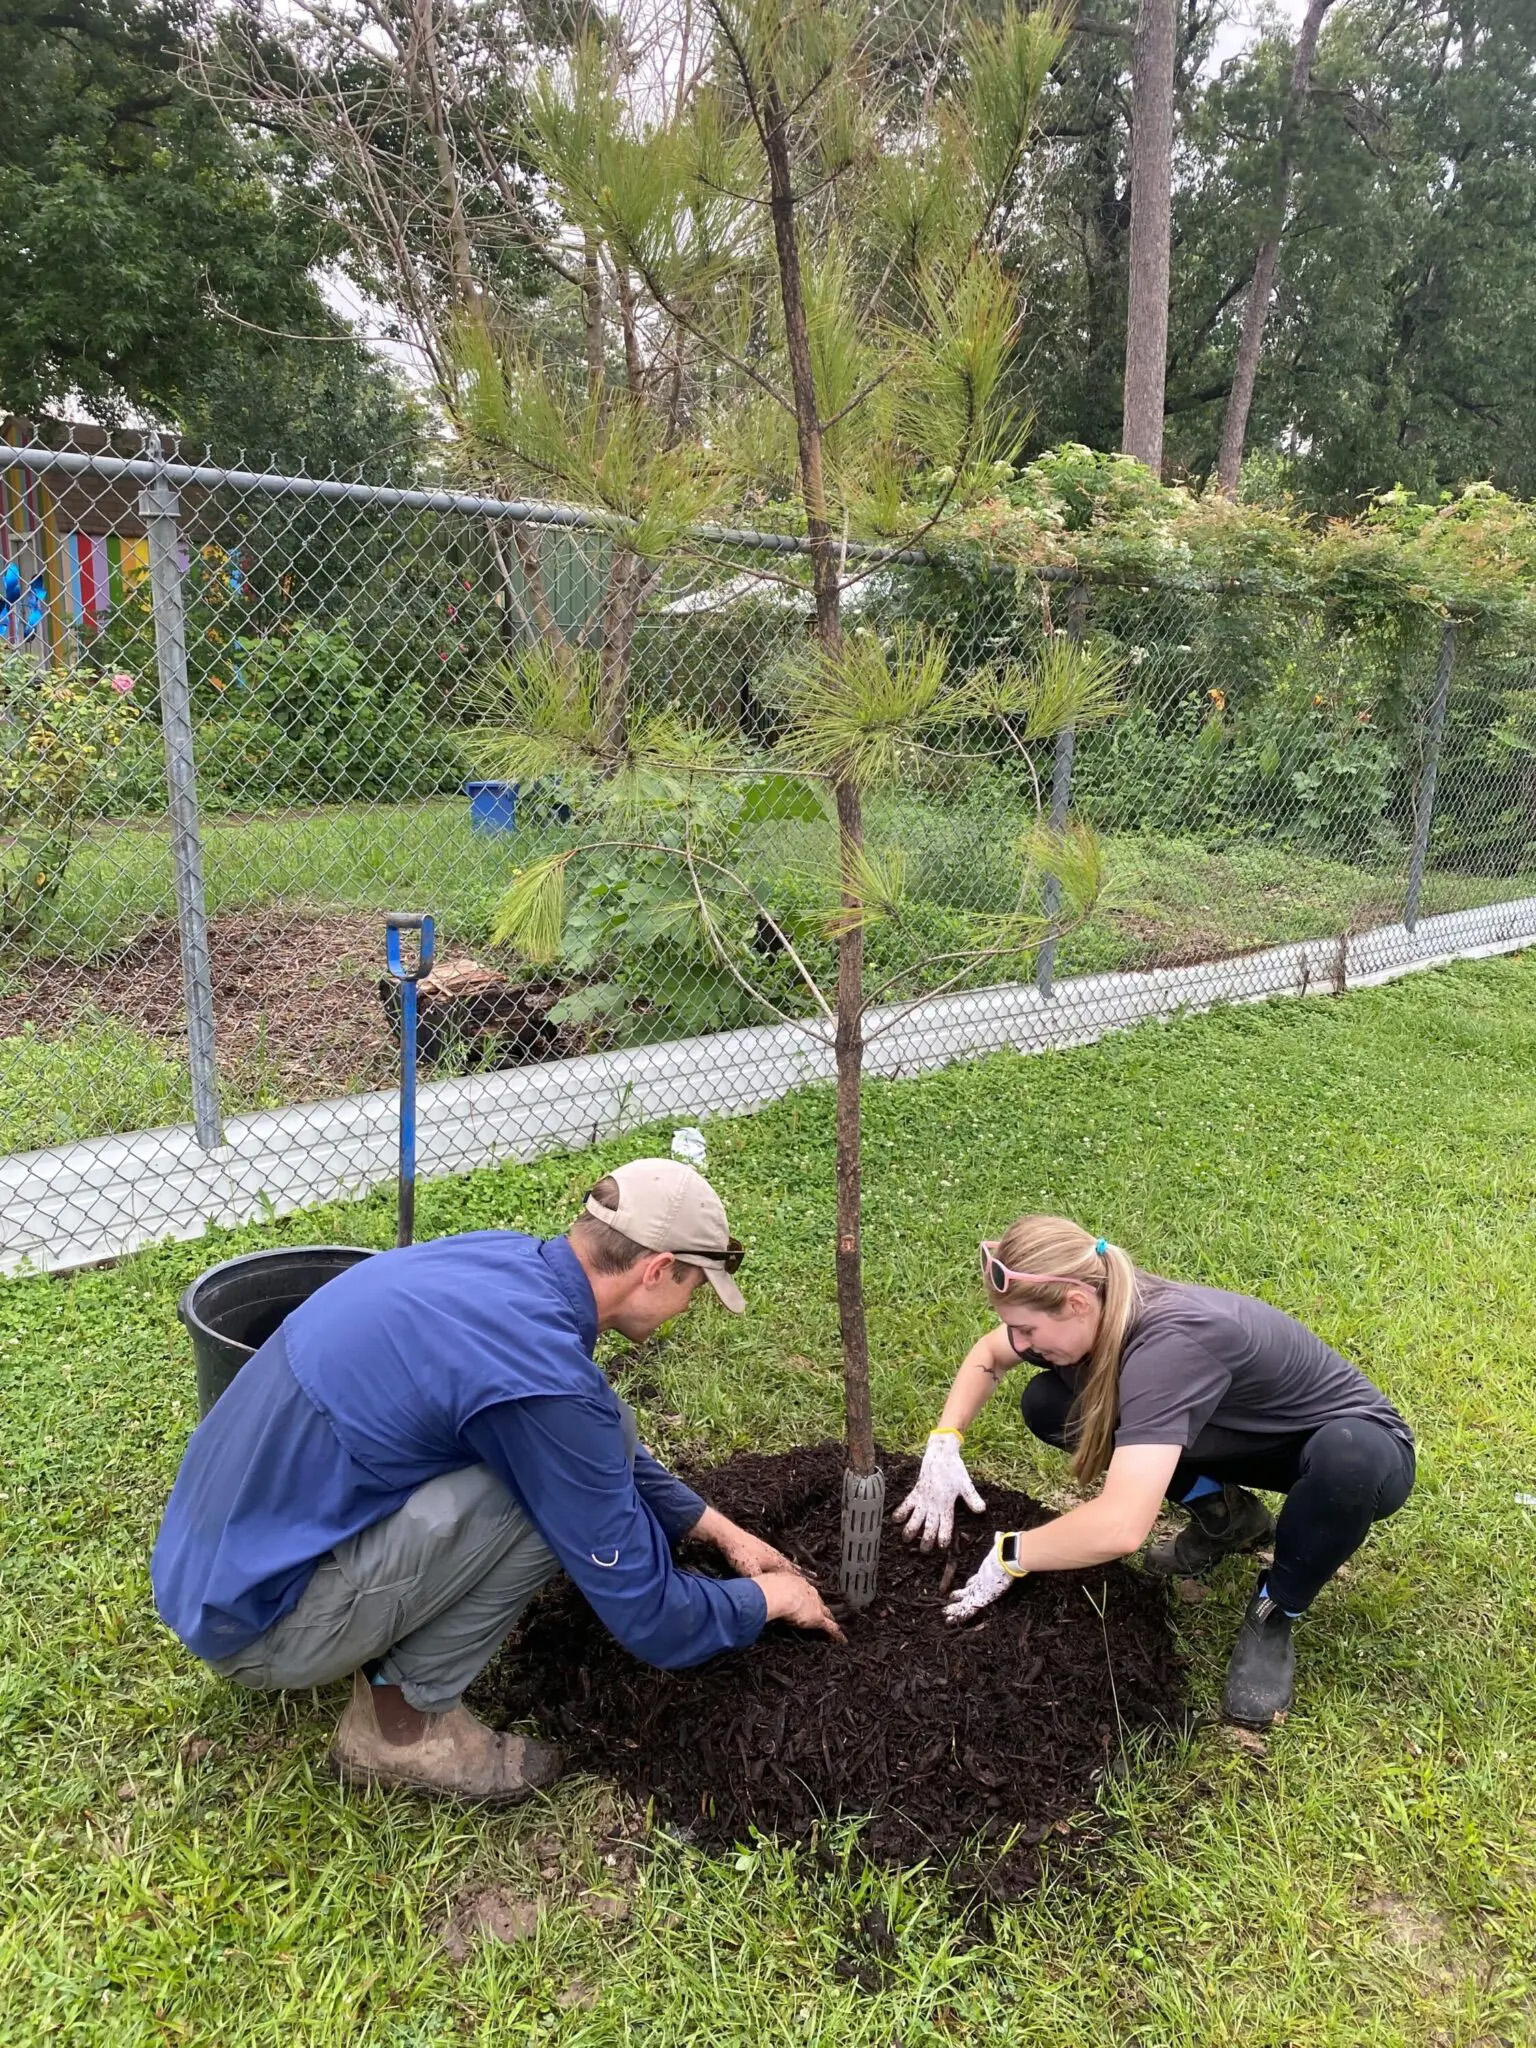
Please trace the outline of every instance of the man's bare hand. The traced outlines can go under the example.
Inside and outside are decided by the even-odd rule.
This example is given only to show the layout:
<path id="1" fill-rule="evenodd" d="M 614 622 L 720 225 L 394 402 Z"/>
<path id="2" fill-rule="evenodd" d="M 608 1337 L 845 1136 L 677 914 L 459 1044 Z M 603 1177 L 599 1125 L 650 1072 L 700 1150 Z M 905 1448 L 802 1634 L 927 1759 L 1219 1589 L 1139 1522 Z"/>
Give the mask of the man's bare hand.
<path id="1" fill-rule="evenodd" d="M 733 1525 L 729 1534 L 718 1541 L 716 1546 L 726 1560 L 743 1576 L 754 1577 L 771 1574 L 788 1574 L 798 1577 L 803 1576 L 800 1567 L 765 1541 Z"/>
<path id="2" fill-rule="evenodd" d="M 782 1572 L 773 1572 L 754 1578 L 767 1603 L 769 1621 L 783 1620 L 799 1628 L 820 1630 L 839 1642 L 846 1641 L 842 1631 L 813 1585 L 805 1578 Z"/>
<path id="3" fill-rule="evenodd" d="M 714 1508 L 708 1508 L 689 1534 L 696 1540 L 710 1543 L 741 1576 L 750 1577 L 772 1574 L 787 1574 L 801 1576 L 800 1567 L 769 1544 L 734 1523 Z"/>

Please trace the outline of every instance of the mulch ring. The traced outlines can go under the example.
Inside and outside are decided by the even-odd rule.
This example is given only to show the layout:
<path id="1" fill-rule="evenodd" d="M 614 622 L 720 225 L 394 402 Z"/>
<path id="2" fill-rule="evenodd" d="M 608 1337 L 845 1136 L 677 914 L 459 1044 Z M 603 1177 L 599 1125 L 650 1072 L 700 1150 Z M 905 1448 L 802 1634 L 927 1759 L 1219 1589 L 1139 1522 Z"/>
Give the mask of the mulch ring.
<path id="1" fill-rule="evenodd" d="M 942 1555 L 922 1556 L 887 1530 L 877 1600 L 862 1614 L 841 1615 L 848 1646 L 776 1625 L 750 1650 L 683 1673 L 651 1670 L 622 1651 L 568 1584 L 551 1589 L 477 1687 L 473 1703 L 499 1726 L 530 1719 L 564 1745 L 573 1767 L 610 1777 L 694 1843 L 716 1850 L 747 1840 L 754 1829 L 796 1842 L 815 1838 L 827 1818 L 870 1815 L 861 1846 L 874 1861 L 899 1867 L 934 1858 L 986 1897 L 1013 1897 L 1039 1879 L 1039 1846 L 1091 1807 L 1096 1784 L 1134 1730 L 1166 1728 L 1180 1719 L 1183 1664 L 1171 1637 L 1165 1586 L 1121 1565 L 1033 1577 L 967 1627 L 947 1628 L 941 1618 Z M 828 1588 L 837 1584 L 843 1448 L 832 1443 L 779 1455 L 742 1454 L 690 1479 L 727 1515 L 776 1544 Z M 1049 1515 L 1032 1497 L 989 1486 L 985 1523 L 963 1517 L 955 1584 L 976 1568 L 997 1526 L 1035 1527 Z M 917 1476 L 915 1459 L 885 1457 L 888 1507 L 900 1501 Z M 708 1570 L 711 1552 L 688 1560 Z"/>
<path id="2" fill-rule="evenodd" d="M 316 914 L 275 907 L 218 915 L 209 928 L 216 1036 L 221 1067 L 230 1074 L 249 1073 L 262 1091 L 301 1101 L 396 1083 L 400 1071 L 394 983 L 385 983 L 383 915 L 367 912 Z M 0 1038 L 30 1025 L 48 1038 L 68 1032 L 84 1010 L 102 1012 L 180 1049 L 186 1034 L 179 942 L 174 922 L 156 921 L 116 955 L 90 964 L 65 961 L 19 964 L 8 972 L 0 1003 Z M 487 988 L 435 1008 L 423 984 L 420 1051 L 426 1072 L 515 1064 L 586 1049 L 586 1035 L 550 1025 L 547 1012 L 558 999 L 559 989 Z M 451 946 L 440 953 L 440 969 L 452 977 L 456 955 Z M 477 980 L 492 985 L 501 977 L 485 972 Z"/>

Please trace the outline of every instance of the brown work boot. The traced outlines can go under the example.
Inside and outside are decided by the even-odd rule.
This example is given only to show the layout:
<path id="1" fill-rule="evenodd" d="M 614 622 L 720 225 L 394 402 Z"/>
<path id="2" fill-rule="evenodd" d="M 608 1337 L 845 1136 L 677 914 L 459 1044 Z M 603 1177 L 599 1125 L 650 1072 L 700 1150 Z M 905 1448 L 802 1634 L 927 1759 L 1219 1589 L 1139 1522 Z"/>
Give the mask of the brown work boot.
<path id="1" fill-rule="evenodd" d="M 1185 1505 L 1191 1521 L 1173 1538 L 1156 1544 L 1146 1553 L 1145 1567 L 1157 1574 L 1198 1577 L 1224 1557 L 1255 1549 L 1274 1535 L 1274 1520 L 1259 1497 L 1237 1485 L 1226 1482 L 1219 1493 L 1205 1495 Z"/>
<path id="2" fill-rule="evenodd" d="M 533 1739 L 494 1732 L 461 1705 L 435 1715 L 409 1707 L 395 1686 L 374 1687 L 361 1671 L 354 1675 L 352 1700 L 342 1716 L 331 1750 L 331 1766 L 343 1783 L 402 1787 L 470 1802 L 513 1803 L 554 1782 L 562 1771 L 562 1756 L 556 1748 Z"/>

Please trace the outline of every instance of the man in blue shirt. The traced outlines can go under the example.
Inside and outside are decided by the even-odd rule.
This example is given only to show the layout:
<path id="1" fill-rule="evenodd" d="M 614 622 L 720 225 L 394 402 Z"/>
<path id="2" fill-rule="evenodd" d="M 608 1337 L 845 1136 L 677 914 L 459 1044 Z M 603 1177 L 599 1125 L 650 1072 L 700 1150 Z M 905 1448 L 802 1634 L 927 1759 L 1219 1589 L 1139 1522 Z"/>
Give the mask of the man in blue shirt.
<path id="1" fill-rule="evenodd" d="M 553 1780 L 560 1758 L 548 1745 L 492 1731 L 461 1705 L 462 1691 L 497 1651 L 539 1585 L 563 1568 L 618 1640 L 645 1662 L 676 1669 L 751 1643 L 771 1618 L 840 1636 L 818 1593 L 782 1555 L 708 1506 L 637 1444 L 635 1419 L 591 1357 L 599 1331 L 616 1330 L 639 1342 L 684 1310 L 704 1282 L 733 1313 L 745 1307 L 733 1276 L 742 1261 L 717 1194 L 692 1167 L 670 1159 L 635 1161 L 597 1183 L 568 1236 L 547 1241 L 499 1230 L 463 1234 L 364 1259 L 303 1302 L 247 1364 L 192 1434 L 150 1566 L 158 1612 L 192 1652 L 238 1683 L 264 1689 L 317 1685 L 355 1674 L 331 1757 L 344 1781 L 392 1784 L 473 1799 L 511 1801 Z M 717 1580 L 677 1569 L 671 1546 L 685 1535 L 712 1545 L 741 1576 Z"/>

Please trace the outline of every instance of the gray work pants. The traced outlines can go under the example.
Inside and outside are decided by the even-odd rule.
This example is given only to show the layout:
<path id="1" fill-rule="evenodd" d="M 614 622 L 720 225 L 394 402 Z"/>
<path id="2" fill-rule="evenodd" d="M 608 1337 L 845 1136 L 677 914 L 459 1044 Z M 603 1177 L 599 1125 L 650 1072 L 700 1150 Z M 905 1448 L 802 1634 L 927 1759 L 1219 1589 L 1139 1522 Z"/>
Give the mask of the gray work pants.
<path id="1" fill-rule="evenodd" d="M 480 1463 L 439 1476 L 418 1488 L 398 1511 L 341 1544 L 321 1560 L 296 1606 L 245 1649 L 211 1666 L 236 1683 L 259 1690 L 298 1688 L 332 1683 L 377 1658 L 381 1679 L 400 1687 L 407 1702 L 421 1711 L 438 1712 L 454 1706 L 469 1683 L 493 1657 L 535 1593 L 559 1568 L 541 1534 L 490 1468 Z"/>

